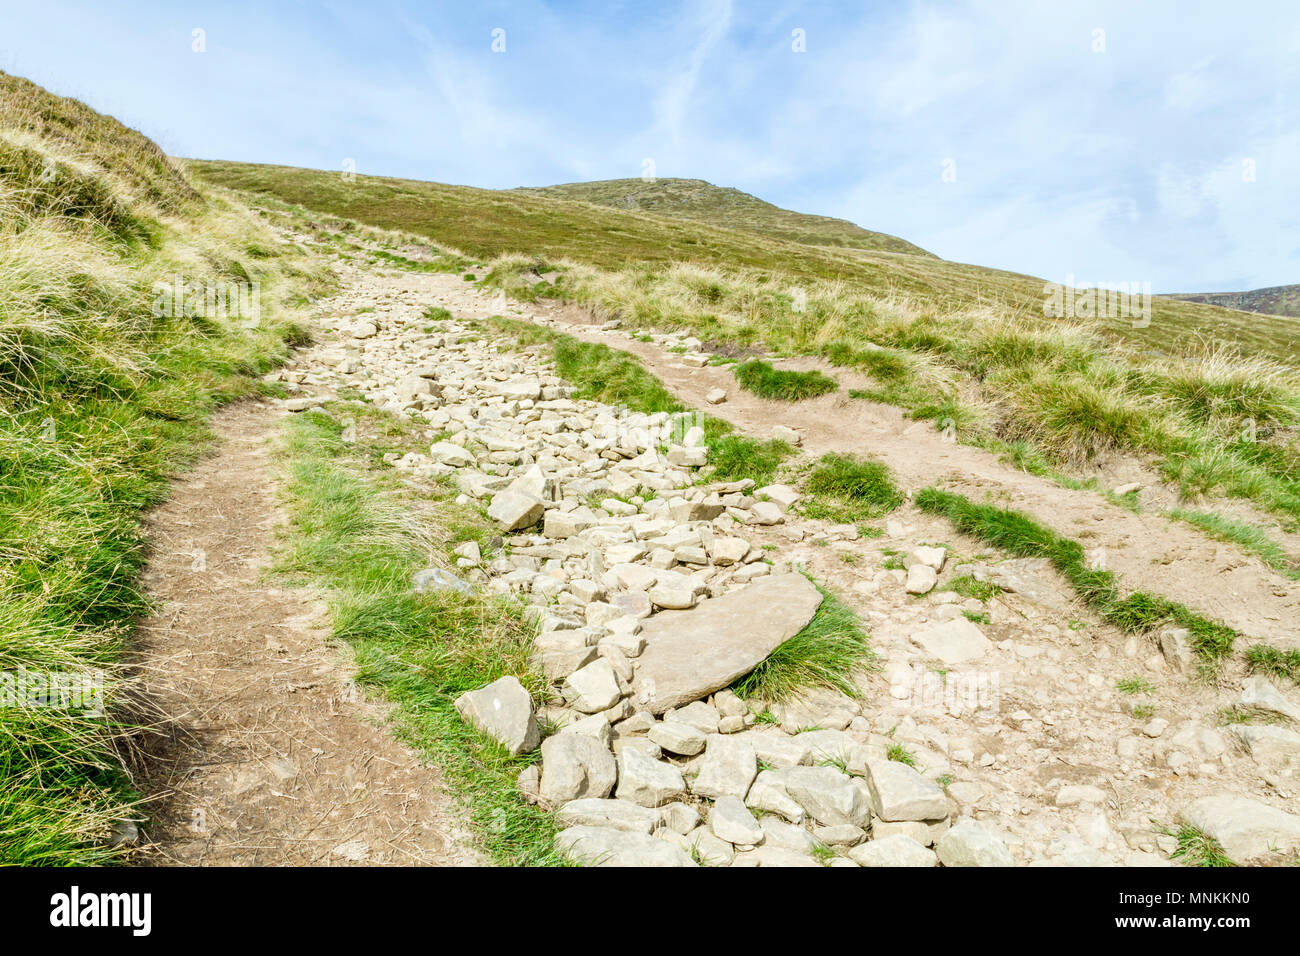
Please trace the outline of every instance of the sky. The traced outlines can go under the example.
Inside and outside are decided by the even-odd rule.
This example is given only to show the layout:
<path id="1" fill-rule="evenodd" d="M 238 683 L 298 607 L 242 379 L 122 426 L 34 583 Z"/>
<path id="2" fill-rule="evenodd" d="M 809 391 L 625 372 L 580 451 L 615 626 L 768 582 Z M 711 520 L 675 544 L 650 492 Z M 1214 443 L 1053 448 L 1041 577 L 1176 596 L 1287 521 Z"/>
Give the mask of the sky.
<path id="1" fill-rule="evenodd" d="M 1148 281 L 1155 292 L 1231 291 L 1300 282 L 1300 2 L 989 0 L 938 2 L 539 2 L 333 2 L 228 0 L 220 3 L 0 0 L 0 68 L 84 101 L 151 136 L 173 155 L 336 169 L 495 188 L 643 176 L 696 178 L 741 189 L 789 209 L 843 218 L 909 240 L 945 258 L 1085 285 Z"/>

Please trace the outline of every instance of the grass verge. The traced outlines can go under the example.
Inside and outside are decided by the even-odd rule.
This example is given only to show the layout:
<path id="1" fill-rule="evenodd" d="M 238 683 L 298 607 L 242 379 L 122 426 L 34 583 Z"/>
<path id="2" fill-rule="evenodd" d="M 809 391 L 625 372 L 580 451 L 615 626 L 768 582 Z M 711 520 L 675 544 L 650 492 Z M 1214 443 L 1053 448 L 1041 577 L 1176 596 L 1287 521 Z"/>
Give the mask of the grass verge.
<path id="1" fill-rule="evenodd" d="M 1168 512 L 1169 516 L 1192 524 L 1213 538 L 1236 544 L 1244 550 L 1254 554 L 1272 568 L 1292 580 L 1300 580 L 1300 568 L 1286 551 L 1261 528 L 1251 524 L 1208 512 L 1186 509 L 1174 509 Z"/>
<path id="2" fill-rule="evenodd" d="M 0 704 L 0 865 L 97 865 L 118 861 L 126 849 L 112 838 L 141 813 L 126 771 L 137 725 L 147 719 L 123 665 L 134 622 L 151 609 L 138 577 L 147 553 L 141 515 L 166 495 L 167 481 L 204 447 L 207 415 L 224 402 L 264 391 L 258 377 L 276 366 L 305 334 L 290 318 L 307 296 L 329 288 L 329 277 L 236 205 L 198 193 L 155 143 L 86 107 L 0 72 L 0 681 L 0 697 L 24 684 L 24 696 Z M 104 704 L 102 710 L 39 697 L 41 683 L 79 681 Z M 256 287 L 259 313 L 232 315 L 231 289 L 243 301 Z M 180 283 L 187 301 L 171 298 Z"/>
<path id="3" fill-rule="evenodd" d="M 466 724 L 454 710 L 454 698 L 506 675 L 517 676 L 537 701 L 546 695 L 546 682 L 527 663 L 533 628 L 523 620 L 521 604 L 496 598 L 452 593 L 412 593 L 412 573 L 427 566 L 434 538 L 480 520 L 476 512 L 444 500 L 414 524 L 410 496 L 367 475 L 367 463 L 377 460 L 359 436 L 355 447 L 341 441 L 343 426 L 324 414 L 307 413 L 288 420 L 285 452 L 292 531 L 278 569 L 291 578 L 323 588 L 331 605 L 336 635 L 353 648 L 358 669 L 356 681 L 396 704 L 395 731 L 443 771 L 468 806 L 473 829 L 494 862 L 508 865 L 561 865 L 564 861 L 553 851 L 554 827 L 546 813 L 521 801 L 516 788 L 517 773 L 540 760 L 539 751 L 514 757 Z"/>
<path id="4" fill-rule="evenodd" d="M 1046 558 L 1071 584 L 1082 599 L 1105 620 L 1127 633 L 1148 632 L 1163 624 L 1172 623 L 1189 630 L 1196 652 L 1207 666 L 1213 665 L 1231 653 L 1238 634 L 1227 625 L 1202 617 L 1180 604 L 1141 591 L 1121 596 L 1115 572 L 1088 566 L 1082 546 L 1035 522 L 1024 514 L 970 501 L 961 495 L 931 487 L 918 492 L 914 501 L 921 510 L 947 517 L 958 530 L 1018 557 Z"/>

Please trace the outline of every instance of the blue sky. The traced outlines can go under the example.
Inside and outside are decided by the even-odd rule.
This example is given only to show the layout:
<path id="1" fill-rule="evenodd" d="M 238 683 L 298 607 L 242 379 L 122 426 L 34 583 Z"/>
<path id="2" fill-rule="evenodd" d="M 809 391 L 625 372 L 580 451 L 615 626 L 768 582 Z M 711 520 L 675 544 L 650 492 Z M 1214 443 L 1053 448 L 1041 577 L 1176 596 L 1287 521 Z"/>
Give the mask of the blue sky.
<path id="1" fill-rule="evenodd" d="M 172 154 L 339 169 L 352 158 L 358 171 L 496 188 L 639 176 L 648 157 L 660 177 L 683 176 L 734 186 L 791 209 L 841 217 L 912 241 L 947 258 L 1081 283 L 1150 282 L 1155 291 L 1224 291 L 1300 282 L 1300 2 L 1270 2 L 824 2 L 566 3 L 320 2 L 126 3 L 0 0 L 0 66 L 110 113 L 153 137 Z M 204 30 L 205 52 L 193 51 L 195 29 Z M 504 30 L 505 51 L 491 49 L 497 28 Z M 805 52 L 794 52 L 795 30 L 803 31 Z"/>

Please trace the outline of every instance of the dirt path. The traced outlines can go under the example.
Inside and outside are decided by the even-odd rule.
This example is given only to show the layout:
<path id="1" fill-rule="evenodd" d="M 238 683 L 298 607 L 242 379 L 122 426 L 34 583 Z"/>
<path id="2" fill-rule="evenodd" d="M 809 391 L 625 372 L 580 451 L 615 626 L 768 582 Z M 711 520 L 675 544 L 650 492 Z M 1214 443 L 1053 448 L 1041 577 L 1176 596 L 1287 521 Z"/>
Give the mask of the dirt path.
<path id="1" fill-rule="evenodd" d="M 143 581 L 161 609 L 138 630 L 147 692 L 175 722 L 150 742 L 143 792 L 152 794 L 141 862 L 162 865 L 463 865 L 483 862 L 470 847 L 460 810 L 444 791 L 438 775 L 379 726 L 384 712 L 349 689 L 350 668 L 342 650 L 329 645 L 326 606 L 309 591 L 273 587 L 264 580 L 283 515 L 277 507 L 269 453 L 282 413 L 260 403 L 244 403 L 221 412 L 212 423 L 220 438 L 217 449 L 174 485 L 170 499 L 152 513 L 147 524 L 153 552 Z"/>
<path id="2" fill-rule="evenodd" d="M 869 454 L 885 462 L 909 492 L 935 483 L 980 501 L 987 495 L 1000 505 L 1020 510 L 1080 543 L 1122 576 L 1126 586 L 1162 595 L 1230 625 L 1245 635 L 1286 648 L 1300 647 L 1300 587 L 1233 545 L 1214 541 L 1186 525 L 1152 514 L 1136 514 L 1113 505 L 1092 491 L 1075 491 L 1007 466 L 985 451 L 945 440 L 931 423 L 908 420 L 899 409 L 848 397 L 848 389 L 870 385 L 866 378 L 807 359 L 780 362 L 781 368 L 819 368 L 836 377 L 842 387 L 837 393 L 794 404 L 765 400 L 739 389 L 730 370 L 723 367 L 690 368 L 663 347 L 597 328 L 598 320 L 579 308 L 512 303 L 504 314 L 534 316 L 563 324 L 565 331 L 587 341 L 601 342 L 634 354 L 683 402 L 697 409 L 709 408 L 705 396 L 712 388 L 725 388 L 728 400 L 713 411 L 748 433 L 764 437 L 778 424 L 796 428 L 803 437 L 803 448 L 814 455 L 830 451 Z M 459 315 L 479 317 L 503 313 L 499 298 L 468 287 L 458 276 L 403 276 L 393 281 L 407 289 L 417 284 Z"/>

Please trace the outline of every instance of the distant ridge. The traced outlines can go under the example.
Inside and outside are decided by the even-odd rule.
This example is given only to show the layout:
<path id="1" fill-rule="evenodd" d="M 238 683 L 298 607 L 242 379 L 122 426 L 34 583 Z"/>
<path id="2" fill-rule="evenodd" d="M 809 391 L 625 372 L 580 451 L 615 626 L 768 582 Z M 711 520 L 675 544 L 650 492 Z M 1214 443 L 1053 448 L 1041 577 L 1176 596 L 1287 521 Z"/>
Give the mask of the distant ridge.
<path id="1" fill-rule="evenodd" d="M 1300 317 L 1300 283 L 1231 293 L 1175 294 L 1167 296 L 1189 302 L 1201 303 L 1250 312 L 1283 316 Z"/>

